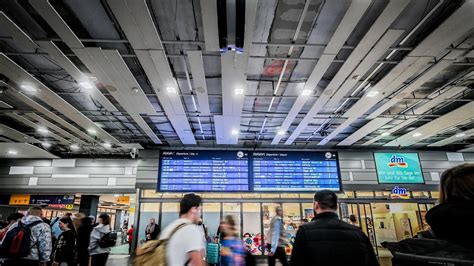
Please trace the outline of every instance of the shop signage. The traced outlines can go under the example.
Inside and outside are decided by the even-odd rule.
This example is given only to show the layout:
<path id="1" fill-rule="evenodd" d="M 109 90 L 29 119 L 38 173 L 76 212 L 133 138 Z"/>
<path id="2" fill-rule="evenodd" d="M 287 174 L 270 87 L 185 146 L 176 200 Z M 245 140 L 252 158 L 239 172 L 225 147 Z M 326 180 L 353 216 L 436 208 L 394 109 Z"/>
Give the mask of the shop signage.
<path id="1" fill-rule="evenodd" d="M 30 200 L 30 204 L 37 204 L 42 205 L 47 204 L 45 205 L 62 204 L 73 204 L 74 202 L 74 196 L 72 195 L 32 195 Z"/>
<path id="2" fill-rule="evenodd" d="M 12 205 L 29 205 L 30 203 L 30 195 L 28 194 L 12 194 L 10 198 L 9 204 Z"/>
<path id="3" fill-rule="evenodd" d="M 409 199 L 409 194 L 407 189 L 402 187 L 395 186 L 392 190 L 390 196 L 390 198 L 395 199 Z"/>
<path id="4" fill-rule="evenodd" d="M 129 204 L 130 200 L 130 197 L 128 196 L 119 196 L 117 199 L 117 203 L 122 204 Z"/>
<path id="5" fill-rule="evenodd" d="M 64 209 L 71 210 L 75 207 L 74 206 L 73 204 L 48 204 L 48 207 L 54 209 Z"/>

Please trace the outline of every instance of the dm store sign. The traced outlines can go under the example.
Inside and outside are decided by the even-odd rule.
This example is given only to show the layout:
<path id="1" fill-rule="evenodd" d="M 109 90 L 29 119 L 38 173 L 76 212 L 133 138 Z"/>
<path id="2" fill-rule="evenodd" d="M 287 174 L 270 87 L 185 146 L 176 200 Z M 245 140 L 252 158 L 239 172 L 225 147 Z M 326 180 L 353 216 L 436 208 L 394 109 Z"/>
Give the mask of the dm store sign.
<path id="1" fill-rule="evenodd" d="M 412 184 L 420 183 L 424 183 L 424 181 L 418 155 L 417 153 L 374 153 L 376 167 L 379 183 L 414 183 Z"/>

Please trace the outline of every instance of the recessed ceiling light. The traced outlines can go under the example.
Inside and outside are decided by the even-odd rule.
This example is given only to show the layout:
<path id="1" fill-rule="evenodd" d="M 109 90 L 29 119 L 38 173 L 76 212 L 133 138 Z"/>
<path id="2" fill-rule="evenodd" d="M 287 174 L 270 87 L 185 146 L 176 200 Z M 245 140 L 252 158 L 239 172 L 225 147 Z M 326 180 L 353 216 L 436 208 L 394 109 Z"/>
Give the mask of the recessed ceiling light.
<path id="1" fill-rule="evenodd" d="M 93 87 L 92 83 L 88 82 L 79 82 L 79 86 L 80 86 L 85 89 L 92 89 Z"/>
<path id="2" fill-rule="evenodd" d="M 231 132 L 232 135 L 238 135 L 239 133 L 240 132 L 236 129 L 233 129 Z"/>
<path id="3" fill-rule="evenodd" d="M 10 155 L 17 155 L 18 152 L 14 150 L 9 150 L 7 153 Z"/>
<path id="4" fill-rule="evenodd" d="M 242 88 L 238 88 L 234 90 L 236 96 L 237 95 L 243 95 L 244 94 L 244 90 Z"/>
<path id="5" fill-rule="evenodd" d="M 20 87 L 24 90 L 28 92 L 36 92 L 37 90 L 37 89 L 30 85 L 21 85 Z"/>
<path id="6" fill-rule="evenodd" d="M 112 145 L 110 143 L 106 142 L 102 144 L 103 147 L 109 149 L 107 148 L 111 148 Z"/>
<path id="7" fill-rule="evenodd" d="M 47 142 L 43 142 L 41 145 L 45 148 L 50 148 L 51 147 L 51 143 Z"/>
<path id="8" fill-rule="evenodd" d="M 415 133 L 411 136 L 415 137 L 419 137 L 422 136 L 422 133 L 418 132 Z"/>
<path id="9" fill-rule="evenodd" d="M 387 136 L 391 134 L 390 132 L 385 132 L 380 135 L 384 136 Z"/>
<path id="10" fill-rule="evenodd" d="M 114 194 L 114 197 L 119 197 L 121 195 L 117 194 Z"/>
<path id="11" fill-rule="evenodd" d="M 455 135 L 455 136 L 459 138 L 464 137 L 467 135 L 464 133 L 459 133 Z"/>
<path id="12" fill-rule="evenodd" d="M 168 87 L 167 90 L 168 94 L 169 93 L 175 94 L 177 92 L 176 89 L 177 88 L 172 87 Z"/>
<path id="13" fill-rule="evenodd" d="M 366 94 L 366 96 L 371 98 L 374 97 L 379 94 L 379 92 L 374 90 L 371 91 Z"/>
<path id="14" fill-rule="evenodd" d="M 91 128 L 87 129 L 87 131 L 88 133 L 93 135 L 97 134 L 97 131 L 95 129 Z"/>
<path id="15" fill-rule="evenodd" d="M 312 91 L 313 90 L 307 89 L 306 89 L 302 91 L 301 94 L 303 96 L 307 96 L 311 95 Z"/>
<path id="16" fill-rule="evenodd" d="M 70 148 L 73 150 L 78 150 L 80 148 L 78 144 L 73 144 L 69 146 L 71 147 Z"/>
<path id="17" fill-rule="evenodd" d="M 36 130 L 39 132 L 45 134 L 49 133 L 49 130 L 48 129 L 44 127 L 41 127 Z"/>
<path id="18" fill-rule="evenodd" d="M 285 135 L 286 132 L 282 130 L 280 130 L 276 133 L 279 135 Z"/>

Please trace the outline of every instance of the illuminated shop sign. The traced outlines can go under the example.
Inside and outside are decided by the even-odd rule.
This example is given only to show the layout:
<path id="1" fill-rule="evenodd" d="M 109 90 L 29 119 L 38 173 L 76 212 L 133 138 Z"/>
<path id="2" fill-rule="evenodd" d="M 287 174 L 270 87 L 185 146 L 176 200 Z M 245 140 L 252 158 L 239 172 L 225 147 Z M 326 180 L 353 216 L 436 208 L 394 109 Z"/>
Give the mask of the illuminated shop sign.
<path id="1" fill-rule="evenodd" d="M 410 197 L 407 189 L 402 187 L 395 186 L 392 190 L 391 193 L 390 197 L 393 199 L 409 199 Z"/>

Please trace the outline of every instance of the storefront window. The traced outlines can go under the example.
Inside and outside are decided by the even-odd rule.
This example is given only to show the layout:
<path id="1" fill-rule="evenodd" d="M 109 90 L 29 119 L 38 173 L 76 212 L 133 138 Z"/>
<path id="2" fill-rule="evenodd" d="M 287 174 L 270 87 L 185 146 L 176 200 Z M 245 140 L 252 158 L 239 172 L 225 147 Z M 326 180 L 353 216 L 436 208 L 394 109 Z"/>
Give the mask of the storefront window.
<path id="1" fill-rule="evenodd" d="M 159 223 L 160 203 L 142 203 L 141 205 L 140 222 L 139 220 L 138 243 L 140 244 L 144 243 L 146 238 L 145 233 L 146 227 L 148 223 L 149 223 L 151 218 L 154 218 L 156 223 L 158 224 Z"/>
<path id="2" fill-rule="evenodd" d="M 356 197 L 359 198 L 373 198 L 374 196 L 374 192 L 372 191 L 357 191 L 356 193 Z"/>
<path id="3" fill-rule="evenodd" d="M 286 251 L 287 255 L 291 255 L 291 253 L 295 239 L 296 234 L 297 230 L 301 223 L 301 213 L 300 204 L 298 203 L 283 203 L 283 215 L 284 226 L 288 234 L 289 244 L 286 249 Z"/>
<path id="4" fill-rule="evenodd" d="M 310 222 L 314 217 L 313 203 L 302 203 L 302 208 L 303 214 L 304 220 L 305 218 L 304 222 Z"/>
<path id="5" fill-rule="evenodd" d="M 221 209 L 221 204 L 219 203 L 203 203 L 202 211 L 203 213 L 203 221 L 207 227 L 209 236 L 213 239 L 216 237 L 218 229 L 221 219 L 220 215 Z"/>
<path id="6" fill-rule="evenodd" d="M 241 235 L 241 223 L 240 219 L 241 205 L 240 203 L 223 203 L 223 217 L 230 215 L 232 216 L 235 222 L 236 226 L 237 233 L 240 237 Z"/>
<path id="7" fill-rule="evenodd" d="M 161 227 L 161 231 L 173 221 L 179 218 L 179 203 L 173 202 L 165 202 L 163 203 L 162 204 L 162 208 Z"/>
<path id="8" fill-rule="evenodd" d="M 375 197 L 382 198 L 389 198 L 390 196 L 390 192 L 388 191 L 375 191 Z"/>
<path id="9" fill-rule="evenodd" d="M 429 198 L 429 192 L 425 191 L 414 191 L 412 192 L 413 198 Z"/>
<path id="10" fill-rule="evenodd" d="M 439 198 L 439 192 L 435 191 L 432 191 L 431 194 L 431 198 L 438 200 Z"/>
<path id="11" fill-rule="evenodd" d="M 261 222 L 260 203 L 242 203 L 243 221 L 243 240 L 247 248 L 251 254 L 256 255 L 262 255 L 262 235 L 260 231 L 261 229 Z"/>
<path id="12" fill-rule="evenodd" d="M 160 198 L 162 197 L 162 193 L 161 192 L 157 192 L 154 190 L 148 189 L 144 189 L 146 190 L 142 190 L 142 197 L 145 198 Z"/>

